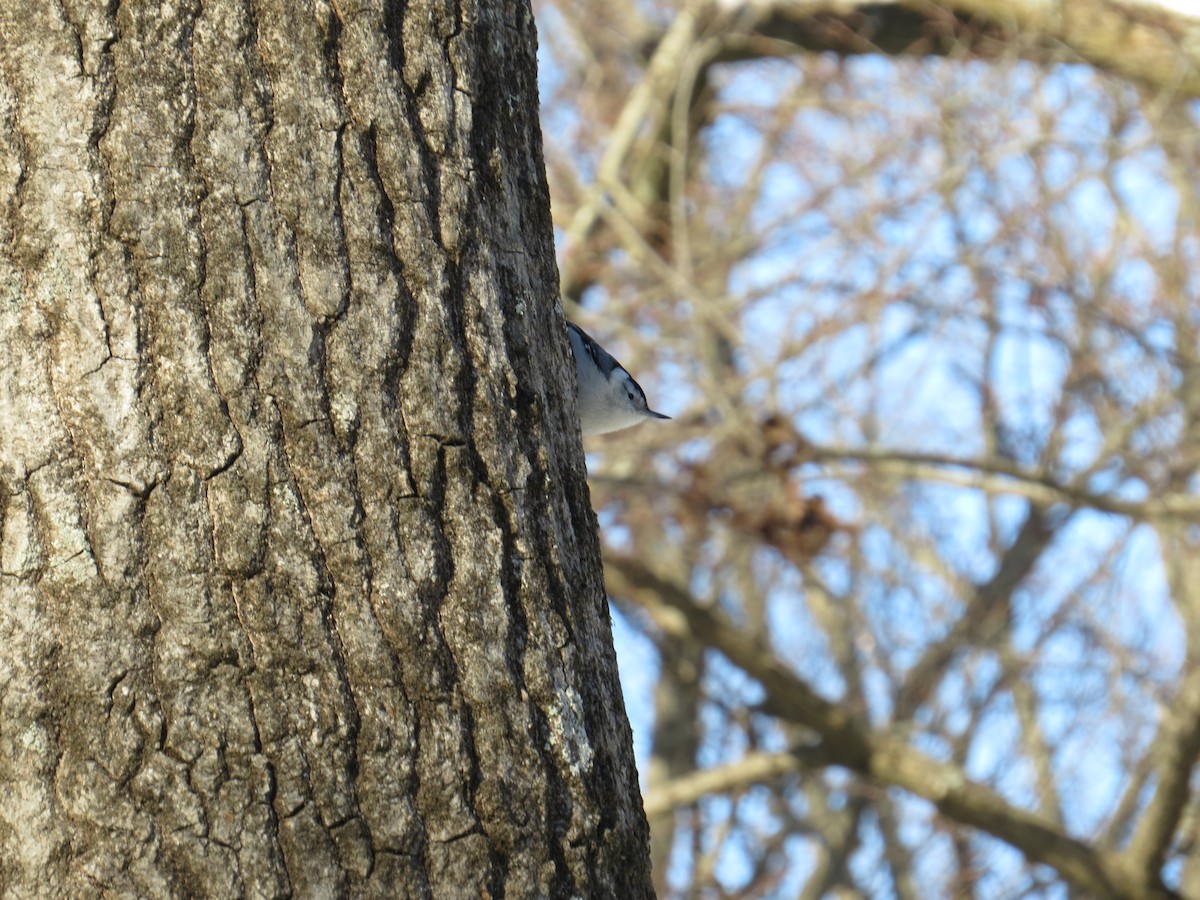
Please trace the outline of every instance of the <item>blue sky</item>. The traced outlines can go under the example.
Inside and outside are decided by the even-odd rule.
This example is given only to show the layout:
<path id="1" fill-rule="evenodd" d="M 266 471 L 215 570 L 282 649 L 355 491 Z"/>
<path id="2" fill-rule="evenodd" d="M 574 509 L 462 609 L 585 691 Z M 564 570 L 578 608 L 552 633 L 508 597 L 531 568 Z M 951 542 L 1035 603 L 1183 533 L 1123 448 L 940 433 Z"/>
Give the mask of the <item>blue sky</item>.
<path id="1" fill-rule="evenodd" d="M 985 454 L 980 384 L 1023 466 L 1036 461 L 1061 422 L 1061 443 L 1050 456 L 1061 478 L 1088 471 L 1088 489 L 1132 500 L 1146 496 L 1143 480 L 1105 457 L 1105 425 L 1069 380 L 1079 339 L 1095 342 L 1115 402 L 1136 416 L 1177 378 L 1170 354 L 1177 336 L 1162 311 L 1158 267 L 1176 251 L 1180 202 L 1150 128 L 1134 113 L 1116 133 L 1109 127 L 1115 95 L 1088 69 L 937 61 L 921 65 L 864 57 L 846 62 L 838 86 L 845 108 L 810 104 L 797 113 L 783 140 L 805 151 L 772 165 L 746 227 L 767 229 L 768 240 L 731 270 L 728 293 L 750 297 L 740 311 L 738 363 L 748 379 L 742 401 L 789 415 L 808 438 L 823 445 L 930 452 L 965 458 Z M 1122 739 L 1136 747 L 1151 735 L 1155 694 L 1167 689 L 1184 661 L 1184 638 L 1164 577 L 1162 550 L 1154 530 L 1104 512 L 1076 511 L 1013 598 L 1011 645 L 1037 657 L 1031 676 L 1042 728 L 1057 744 L 1053 760 L 1070 828 L 1085 835 L 1105 820 L 1126 781 Z M 961 610 L 964 584 L 985 582 L 1028 509 L 1024 497 L 933 481 L 911 482 L 890 501 L 862 495 L 852 467 L 825 466 L 797 474 L 859 530 L 854 559 L 837 542 L 815 565 L 822 578 L 862 610 L 865 690 L 873 720 L 887 721 L 891 680 L 872 658 L 904 670 Z M 1018 720 L 994 656 L 971 654 L 949 672 L 930 708 L 953 734 L 977 708 L 965 768 L 1020 805 L 1034 803 L 1032 769 L 1020 760 Z M 723 70 L 716 83 L 730 109 L 706 133 L 706 174 L 714 192 L 735 194 L 758 158 L 781 151 L 765 144 L 755 116 L 804 86 L 805 69 L 776 62 Z M 803 579 L 788 561 L 766 552 L 755 564 L 778 652 L 827 697 L 840 698 L 846 687 L 806 606 Z M 658 668 L 652 643 L 615 611 L 614 634 L 639 765 L 645 772 Z M 898 798 L 931 885 L 947 867 L 946 847 L 929 837 L 928 809 L 916 800 Z M 982 836 L 977 843 L 990 868 L 980 896 L 1007 897 L 1025 877 L 1013 852 Z M 1132 442 L 1153 457 L 1179 438 L 1178 410 L 1148 416 Z M 667 393 L 670 412 L 702 401 L 686 384 L 688 368 L 677 364 L 646 379 Z M 735 759 L 742 750 L 723 714 L 712 713 L 703 764 Z M 867 839 L 854 864 L 876 896 L 889 897 L 890 885 L 873 877 L 881 846 Z M 752 704 L 756 687 L 714 662 L 722 694 Z M 745 877 L 746 853 L 733 843 L 723 854 L 719 875 L 732 887 Z M 791 896 L 807 871 L 804 841 L 792 846 L 795 866 L 777 896 Z M 543 120 L 547 135 L 580 126 L 573 111 L 556 106 Z M 543 98 L 565 85 L 543 42 Z M 768 813 L 751 795 L 739 805 L 739 816 L 770 829 Z M 1078 264 L 1078 272 L 1048 270 L 1048 245 Z M 914 546 L 932 547 L 945 571 L 933 569 L 913 555 Z M 949 752 L 943 740 L 918 734 L 914 741 L 938 757 Z M 1096 311 L 1119 315 L 1128 331 L 1090 321 Z M 1127 657 L 1142 660 L 1142 669 L 1113 684 Z M 1049 192 L 1054 196 L 1049 214 L 1035 211 Z M 951 154 L 945 131 L 962 142 Z M 879 148 L 902 148 L 893 161 Z M 1079 276 L 1104 270 L 1103 282 Z M 964 171 L 947 188 L 947 171 Z M 618 527 L 602 513 L 600 527 Z"/>

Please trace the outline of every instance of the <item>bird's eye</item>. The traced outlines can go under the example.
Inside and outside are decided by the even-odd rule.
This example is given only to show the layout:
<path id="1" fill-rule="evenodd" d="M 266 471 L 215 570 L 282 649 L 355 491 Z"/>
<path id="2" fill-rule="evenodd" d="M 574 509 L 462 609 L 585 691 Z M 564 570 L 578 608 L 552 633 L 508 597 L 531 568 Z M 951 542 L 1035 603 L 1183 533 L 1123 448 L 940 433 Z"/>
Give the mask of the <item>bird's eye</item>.
<path id="1" fill-rule="evenodd" d="M 635 400 L 635 395 L 631 392 L 627 394 L 628 399 L 632 401 Z"/>

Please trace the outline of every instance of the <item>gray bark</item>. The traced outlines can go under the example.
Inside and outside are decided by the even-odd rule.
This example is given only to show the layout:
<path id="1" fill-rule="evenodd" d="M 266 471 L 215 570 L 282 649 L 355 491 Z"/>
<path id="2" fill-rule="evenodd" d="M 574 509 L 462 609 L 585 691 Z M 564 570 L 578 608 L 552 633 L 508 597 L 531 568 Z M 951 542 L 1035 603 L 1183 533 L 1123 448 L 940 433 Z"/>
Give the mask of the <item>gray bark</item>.
<path id="1" fill-rule="evenodd" d="M 596 540 L 569 382 L 537 122 L 533 24 L 527 3 L 284 5 L 268 0 L 32 4 L 3 0 L 0 12 L 0 879 L 5 896 L 189 896 L 638 897 L 650 894 L 647 837 L 614 660 Z"/>

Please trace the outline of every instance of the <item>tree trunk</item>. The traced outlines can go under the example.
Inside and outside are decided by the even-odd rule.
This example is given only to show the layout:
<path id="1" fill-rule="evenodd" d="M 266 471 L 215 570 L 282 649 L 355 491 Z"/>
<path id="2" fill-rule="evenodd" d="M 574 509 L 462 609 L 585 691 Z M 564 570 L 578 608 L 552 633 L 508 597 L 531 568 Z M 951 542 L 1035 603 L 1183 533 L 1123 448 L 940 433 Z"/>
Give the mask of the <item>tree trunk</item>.
<path id="1" fill-rule="evenodd" d="M 648 897 L 647 837 L 613 655 L 593 516 L 587 499 L 556 280 L 536 105 L 534 28 L 528 4 L 300 5 L 237 1 L 29 4 L 3 0 L 0 48 L 0 882 L 7 896 L 185 896 Z"/>

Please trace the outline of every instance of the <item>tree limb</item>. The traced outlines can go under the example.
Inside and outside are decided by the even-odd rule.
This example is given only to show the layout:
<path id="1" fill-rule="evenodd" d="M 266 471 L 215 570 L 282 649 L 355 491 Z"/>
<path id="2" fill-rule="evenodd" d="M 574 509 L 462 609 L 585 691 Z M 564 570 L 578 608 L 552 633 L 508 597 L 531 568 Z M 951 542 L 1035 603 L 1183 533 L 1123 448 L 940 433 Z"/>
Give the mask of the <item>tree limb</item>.
<path id="1" fill-rule="evenodd" d="M 895 717 L 906 720 L 926 698 L 959 651 L 976 644 L 980 633 L 999 629 L 1007 625 L 1012 594 L 1016 587 L 1032 568 L 1053 537 L 1054 529 L 1047 522 L 1045 512 L 1036 507 L 1031 507 L 1025 521 L 991 579 L 977 586 L 965 610 L 945 637 L 928 647 L 914 666 L 897 694 Z"/>
<path id="2" fill-rule="evenodd" d="M 1194 632 L 1190 637 L 1193 644 L 1179 688 L 1172 701 L 1164 710 L 1161 724 L 1153 742 L 1155 791 L 1133 833 L 1125 853 L 1132 870 L 1143 872 L 1157 871 L 1162 865 L 1191 794 L 1189 785 L 1195 764 L 1200 754 L 1200 667 L 1195 660 Z M 1160 535 L 1174 562 L 1170 569 L 1172 593 L 1185 620 L 1194 618 L 1195 610 L 1187 601 L 1195 596 L 1197 569 L 1193 548 L 1177 527 Z"/>
<path id="3" fill-rule="evenodd" d="M 1182 97 L 1200 97 L 1200 58 L 1194 48 L 1200 47 L 1200 18 L 1162 4 L 1144 3 L 1135 5 L 1104 0 L 1064 0 L 1050 4 L 1036 0 L 949 0 L 939 3 L 864 2 L 780 2 L 769 5 L 752 39 L 735 42 L 722 57 L 730 61 L 764 56 L 763 37 L 809 51 L 853 55 L 871 54 L 927 56 L 970 55 L 986 58 L 1013 56 L 1038 62 L 1081 61 L 1098 69 Z"/>
<path id="4" fill-rule="evenodd" d="M 1161 900 L 1179 897 L 1163 885 L 1157 873 L 1133 870 L 1126 861 L 1102 854 L 1088 844 L 1064 833 L 1042 815 L 1015 807 L 990 788 L 970 780 L 959 767 L 932 758 L 892 735 L 874 730 L 838 704 L 823 698 L 784 664 L 766 645 L 742 632 L 728 617 L 715 609 L 696 605 L 686 591 L 663 579 L 635 559 L 609 557 L 606 572 L 620 592 L 635 598 L 665 630 L 690 632 L 695 638 L 715 649 L 759 683 L 765 692 L 764 710 L 790 722 L 806 726 L 817 733 L 836 763 L 883 784 L 902 788 L 932 803 L 943 816 L 987 832 L 1015 847 L 1035 862 L 1051 866 L 1070 882 L 1097 898 Z"/>
<path id="5" fill-rule="evenodd" d="M 648 791 L 644 799 L 644 808 L 648 818 L 678 808 L 692 805 L 706 795 L 732 793 L 816 765 L 828 765 L 831 761 L 828 755 L 805 748 L 800 748 L 793 752 L 776 753 L 759 751 L 749 753 L 738 761 L 725 765 L 697 771 L 681 776 Z"/>

